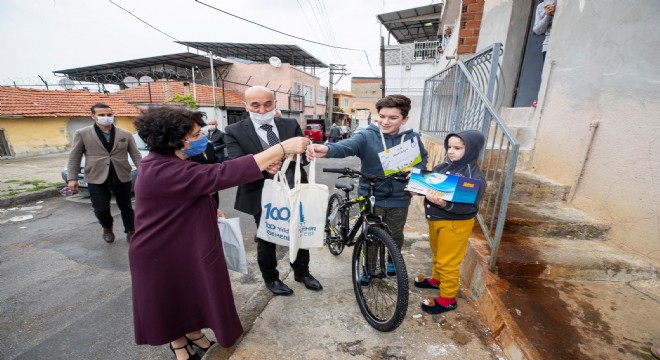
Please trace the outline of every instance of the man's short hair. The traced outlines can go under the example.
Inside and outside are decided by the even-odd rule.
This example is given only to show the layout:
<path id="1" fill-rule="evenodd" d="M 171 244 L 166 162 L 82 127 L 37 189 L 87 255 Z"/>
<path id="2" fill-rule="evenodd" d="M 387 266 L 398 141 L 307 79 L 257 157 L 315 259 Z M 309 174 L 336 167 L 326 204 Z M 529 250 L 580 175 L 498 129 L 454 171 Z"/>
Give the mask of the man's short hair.
<path id="1" fill-rule="evenodd" d="M 100 108 L 110 108 L 110 106 L 106 104 L 102 103 L 97 103 L 93 105 L 92 105 L 90 109 L 90 110 L 92 114 L 96 114 L 95 111 L 95 109 Z"/>
<path id="2" fill-rule="evenodd" d="M 403 95 L 389 95 L 379 100 L 376 104 L 376 108 L 378 112 L 383 108 L 395 108 L 399 109 L 403 117 L 407 117 L 411 107 L 411 100 L 407 97 Z"/>

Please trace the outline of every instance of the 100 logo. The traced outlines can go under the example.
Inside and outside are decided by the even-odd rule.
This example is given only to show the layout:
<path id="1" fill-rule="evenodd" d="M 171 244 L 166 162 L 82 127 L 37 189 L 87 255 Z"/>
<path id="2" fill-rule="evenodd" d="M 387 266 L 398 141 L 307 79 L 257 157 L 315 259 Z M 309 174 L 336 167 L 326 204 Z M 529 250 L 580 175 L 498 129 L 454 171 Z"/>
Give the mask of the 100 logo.
<path id="1" fill-rule="evenodd" d="M 266 214 L 266 220 L 270 219 L 275 220 L 281 220 L 285 221 L 289 220 L 291 214 L 288 207 L 280 207 L 282 208 L 273 207 L 271 203 L 267 203 L 264 207 Z"/>

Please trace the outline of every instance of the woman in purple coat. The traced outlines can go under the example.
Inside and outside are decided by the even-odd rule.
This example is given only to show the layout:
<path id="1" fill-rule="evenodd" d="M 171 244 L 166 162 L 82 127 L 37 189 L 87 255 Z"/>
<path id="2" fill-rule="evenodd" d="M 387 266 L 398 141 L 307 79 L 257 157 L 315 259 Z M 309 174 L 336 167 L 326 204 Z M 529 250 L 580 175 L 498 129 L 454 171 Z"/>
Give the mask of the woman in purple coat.
<path id="1" fill-rule="evenodd" d="M 168 343 L 178 359 L 199 359 L 192 346 L 205 350 L 213 344 L 200 331 L 211 327 L 219 344 L 224 347 L 232 346 L 243 331 L 235 306 L 217 224 L 216 205 L 211 193 L 260 179 L 264 170 L 273 172 L 278 168 L 281 158 L 287 154 L 303 153 L 310 141 L 303 137 L 292 138 L 255 155 L 250 155 L 216 164 L 201 164 L 184 160 L 206 149 L 206 137 L 200 132 L 205 114 L 178 108 L 160 108 L 147 111 L 136 120 L 137 131 L 151 152 L 142 160 L 135 186 L 136 201 L 135 214 L 136 231 L 129 249 L 129 257 L 132 285 L 135 338 L 137 344 L 159 345 Z"/>

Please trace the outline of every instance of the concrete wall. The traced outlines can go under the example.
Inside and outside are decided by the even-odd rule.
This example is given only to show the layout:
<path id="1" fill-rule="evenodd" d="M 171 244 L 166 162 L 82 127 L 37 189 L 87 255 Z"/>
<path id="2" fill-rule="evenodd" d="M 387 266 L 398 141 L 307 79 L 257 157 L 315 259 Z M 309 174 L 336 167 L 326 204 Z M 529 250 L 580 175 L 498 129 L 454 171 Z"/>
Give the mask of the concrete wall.
<path id="1" fill-rule="evenodd" d="M 88 123 L 80 120 L 83 118 L 55 117 L 48 117 L 46 118 L 0 118 L 0 129 L 3 129 L 8 143 L 16 158 L 32 156 L 67 151 L 72 140 L 71 136 L 75 131 L 75 129 L 70 129 L 69 122 L 75 123 L 76 128 L 87 125 L 91 125 L 91 118 Z M 133 118 L 125 117 L 116 117 L 117 126 L 135 133 L 135 128 L 133 124 Z"/>
<path id="2" fill-rule="evenodd" d="M 616 0 L 603 0 L 598 2 L 582 1 L 560 1 L 554 21 L 551 40 L 545 65 L 536 121 L 537 128 L 536 147 L 533 153 L 532 164 L 534 172 L 573 186 L 576 190 L 573 205 L 612 223 L 610 239 L 614 243 L 660 264 L 660 147 L 660 45 L 660 2 L 653 0 L 642 0 L 633 4 Z M 593 142 L 589 143 L 591 121 L 600 123 L 593 137 Z"/>
<path id="3" fill-rule="evenodd" d="M 523 55 L 527 30 L 531 13 L 531 0 L 485 0 L 483 18 L 481 25 L 481 29 L 477 46 L 477 51 L 487 47 L 497 42 L 502 43 L 504 48 L 503 57 L 500 61 L 502 74 L 506 88 L 503 102 L 503 106 L 511 106 Z"/>

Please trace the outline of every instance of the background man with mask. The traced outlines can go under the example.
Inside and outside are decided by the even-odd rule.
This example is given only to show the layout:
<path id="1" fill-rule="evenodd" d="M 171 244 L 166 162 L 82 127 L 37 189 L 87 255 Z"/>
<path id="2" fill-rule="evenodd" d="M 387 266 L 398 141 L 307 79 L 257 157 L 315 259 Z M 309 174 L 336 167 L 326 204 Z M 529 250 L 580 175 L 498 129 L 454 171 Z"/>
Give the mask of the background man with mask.
<path id="1" fill-rule="evenodd" d="M 246 90 L 244 97 L 245 107 L 251 117 L 225 127 L 225 139 L 229 160 L 248 154 L 256 154 L 279 142 L 295 137 L 304 135 L 296 120 L 284 118 L 274 118 L 276 101 L 271 90 L 262 86 L 253 86 Z M 279 279 L 279 273 L 277 269 L 276 245 L 256 237 L 258 264 L 263 278 L 268 289 L 276 295 L 289 295 L 294 292 Z M 261 214 L 261 198 L 264 179 L 238 186 L 235 203 L 235 209 L 248 214 L 253 215 L 258 226 Z M 317 291 L 322 289 L 321 284 L 309 272 L 309 264 L 310 256 L 308 250 L 300 249 L 295 262 L 290 264 L 294 271 L 295 280 L 303 283 L 308 289 Z M 286 173 L 288 184 L 293 185 L 293 174 L 296 166 L 304 165 L 292 162 Z M 307 182 L 307 176 L 303 169 L 301 178 L 303 182 Z M 273 178 L 270 173 L 264 172 L 265 178 Z"/>
<path id="2" fill-rule="evenodd" d="M 207 132 L 207 137 L 209 142 L 212 146 L 215 154 L 216 162 L 220 162 L 224 161 L 225 144 L 224 139 L 224 134 L 221 130 L 217 128 L 217 121 L 212 119 L 207 122 L 206 130 Z"/>
<path id="3" fill-rule="evenodd" d="M 72 143 L 68 163 L 68 188 L 75 193 L 79 191 L 78 177 L 82 156 L 86 155 L 86 162 L 84 171 L 95 215 L 103 228 L 103 240 L 111 244 L 115 238 L 113 231 L 113 219 L 110 209 L 111 194 L 115 194 L 116 202 L 120 210 L 127 242 L 130 242 L 134 231 L 134 214 L 131 202 L 131 166 L 128 160 L 129 153 L 137 168 L 142 158 L 131 132 L 115 127 L 112 109 L 107 104 L 97 103 L 91 107 L 92 118 L 95 122 L 92 126 L 81 128 L 75 132 Z"/>

